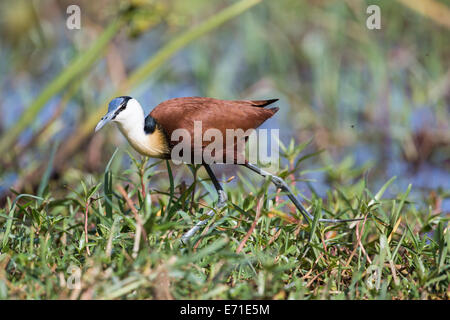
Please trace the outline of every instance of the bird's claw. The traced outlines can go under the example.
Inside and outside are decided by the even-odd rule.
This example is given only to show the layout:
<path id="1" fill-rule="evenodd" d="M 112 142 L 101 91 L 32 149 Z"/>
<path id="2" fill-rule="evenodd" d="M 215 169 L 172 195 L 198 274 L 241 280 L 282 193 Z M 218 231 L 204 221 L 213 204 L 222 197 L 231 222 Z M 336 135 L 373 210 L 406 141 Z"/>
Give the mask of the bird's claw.
<path id="1" fill-rule="evenodd" d="M 284 190 L 289 190 L 289 188 L 285 181 L 279 177 L 277 176 L 272 175 L 271 178 L 272 181 L 275 185 L 277 187 Z"/>
<path id="2" fill-rule="evenodd" d="M 218 193 L 218 202 L 216 206 L 219 208 L 221 208 L 225 206 L 227 202 L 228 198 L 226 193 L 223 190 L 219 190 Z"/>

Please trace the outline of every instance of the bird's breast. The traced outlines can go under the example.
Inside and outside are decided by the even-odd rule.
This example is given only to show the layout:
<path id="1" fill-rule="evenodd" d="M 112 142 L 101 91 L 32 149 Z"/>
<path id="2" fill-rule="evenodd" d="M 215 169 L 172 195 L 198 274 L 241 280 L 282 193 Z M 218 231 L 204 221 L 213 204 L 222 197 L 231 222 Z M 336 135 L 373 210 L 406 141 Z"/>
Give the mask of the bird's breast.
<path id="1" fill-rule="evenodd" d="M 135 150 L 141 154 L 149 157 L 166 159 L 170 156 L 170 152 L 168 144 L 164 135 L 162 131 L 158 129 L 154 130 L 154 132 L 149 134 L 144 133 L 137 130 L 125 130 L 127 129 L 119 125 L 119 128 L 128 141 Z"/>

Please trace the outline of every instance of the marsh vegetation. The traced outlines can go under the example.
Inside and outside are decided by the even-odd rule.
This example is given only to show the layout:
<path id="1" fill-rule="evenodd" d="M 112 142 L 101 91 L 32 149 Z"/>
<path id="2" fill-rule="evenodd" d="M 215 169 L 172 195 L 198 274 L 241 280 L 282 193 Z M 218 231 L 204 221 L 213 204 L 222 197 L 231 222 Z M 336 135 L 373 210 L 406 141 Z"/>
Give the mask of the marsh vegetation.
<path id="1" fill-rule="evenodd" d="M 81 30 L 66 29 L 66 9 L 70 1 L 20 1 L 3 1 L 0 5 L 0 88 L 2 95 L 0 103 L 0 298 L 5 299 L 383 299 L 449 299 L 450 273 L 448 214 L 450 209 L 450 2 L 433 0 L 380 0 L 382 29 L 369 31 L 365 25 L 368 2 L 356 0 L 336 1 L 289 0 L 189 1 L 79 1 L 82 15 Z M 107 102 L 117 95 L 131 95 L 140 100 L 148 112 L 161 101 L 179 96 L 206 96 L 227 99 L 255 99 L 280 98 L 278 115 L 263 125 L 268 128 L 280 128 L 282 158 L 277 174 L 284 178 L 316 219 L 307 225 L 289 201 L 266 180 L 233 166 L 215 166 L 230 201 L 186 247 L 178 239 L 217 201 L 216 194 L 203 169 L 143 158 L 133 152 L 114 127 L 94 136 L 94 127 L 106 110 Z M 347 224 L 317 224 L 319 218 L 349 218 L 363 216 L 364 221 Z"/>

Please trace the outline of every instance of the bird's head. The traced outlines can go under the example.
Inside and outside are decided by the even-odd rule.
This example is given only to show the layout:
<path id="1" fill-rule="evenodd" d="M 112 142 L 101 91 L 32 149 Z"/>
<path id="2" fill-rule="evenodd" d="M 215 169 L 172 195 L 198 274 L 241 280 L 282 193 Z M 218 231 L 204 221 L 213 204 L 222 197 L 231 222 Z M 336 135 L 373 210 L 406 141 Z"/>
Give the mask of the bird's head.
<path id="1" fill-rule="evenodd" d="M 107 114 L 99 121 L 95 129 L 95 133 L 99 130 L 109 122 L 125 122 L 132 121 L 138 115 L 143 112 L 141 106 L 137 100 L 128 96 L 120 96 L 122 97 L 117 97 L 110 101 Z"/>

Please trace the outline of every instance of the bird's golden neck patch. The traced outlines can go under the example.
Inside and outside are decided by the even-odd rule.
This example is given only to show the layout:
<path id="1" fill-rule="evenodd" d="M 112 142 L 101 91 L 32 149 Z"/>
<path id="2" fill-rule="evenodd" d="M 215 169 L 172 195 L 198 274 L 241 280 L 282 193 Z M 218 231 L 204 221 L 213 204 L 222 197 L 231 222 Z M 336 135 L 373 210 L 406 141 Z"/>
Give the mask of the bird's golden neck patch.
<path id="1" fill-rule="evenodd" d="M 138 128 L 135 126 L 129 127 L 119 124 L 119 128 L 128 141 L 136 151 L 143 155 L 155 158 L 160 158 L 165 159 L 170 157 L 170 152 L 168 144 L 165 136 L 163 132 L 158 125 L 153 132 L 148 134 L 145 133 L 142 127 Z"/>

